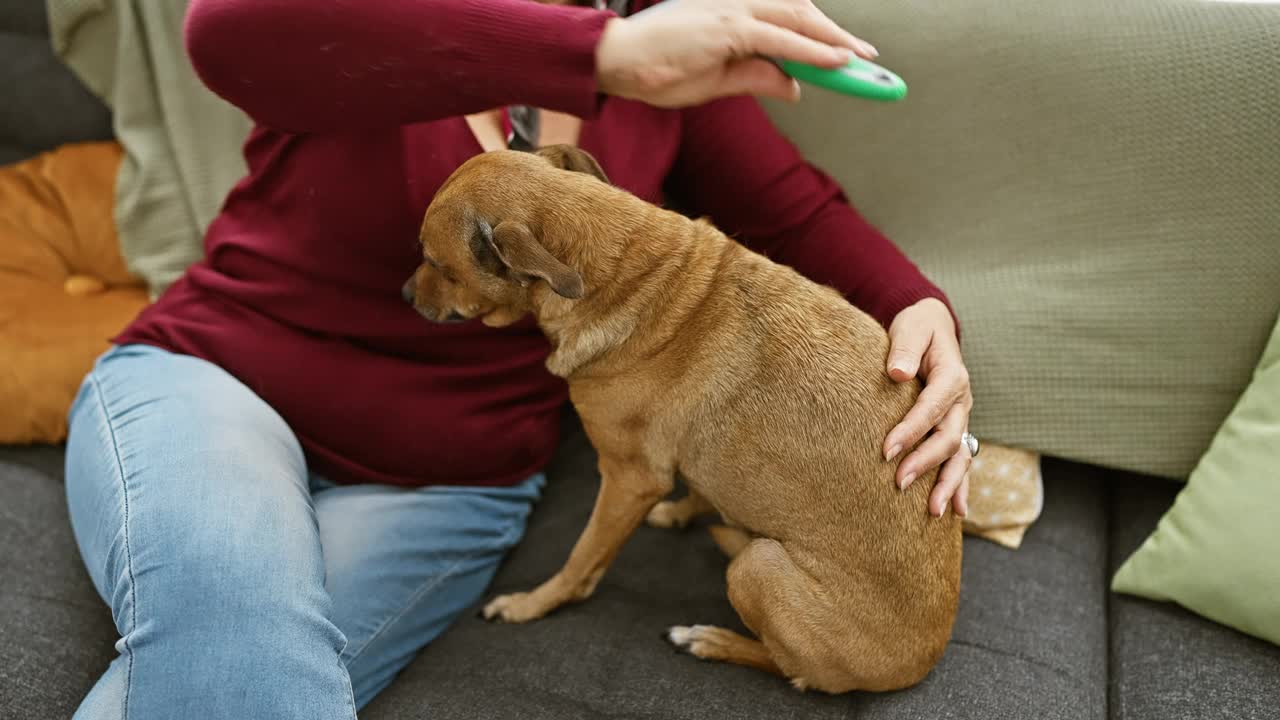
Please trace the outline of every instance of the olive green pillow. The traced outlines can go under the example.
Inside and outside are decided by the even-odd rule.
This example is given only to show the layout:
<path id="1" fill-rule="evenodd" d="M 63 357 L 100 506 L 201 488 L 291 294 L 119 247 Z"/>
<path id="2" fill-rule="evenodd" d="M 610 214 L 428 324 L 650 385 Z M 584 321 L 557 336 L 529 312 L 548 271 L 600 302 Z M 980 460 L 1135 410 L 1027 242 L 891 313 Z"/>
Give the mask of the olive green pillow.
<path id="1" fill-rule="evenodd" d="M 1274 546 L 1280 538 L 1280 324 L 1276 325 L 1252 380 L 1193 471 L 1186 486 L 1145 543 L 1120 567 L 1111 586 L 1115 591 L 1178 603 L 1200 615 L 1280 645 L 1280 555 Z"/>
<path id="2" fill-rule="evenodd" d="M 804 153 L 838 180 L 856 206 L 946 291 L 959 313 L 975 401 L 969 425 L 981 440 L 1110 468 L 1185 480 L 1246 385 L 1280 308 L 1280 52 L 1276 52 L 1280 3 L 1131 0 L 887 2 L 816 0 L 835 20 L 878 46 L 882 62 L 911 86 L 903 103 L 873 103 L 806 86 L 800 104 L 769 104 L 774 119 Z"/>

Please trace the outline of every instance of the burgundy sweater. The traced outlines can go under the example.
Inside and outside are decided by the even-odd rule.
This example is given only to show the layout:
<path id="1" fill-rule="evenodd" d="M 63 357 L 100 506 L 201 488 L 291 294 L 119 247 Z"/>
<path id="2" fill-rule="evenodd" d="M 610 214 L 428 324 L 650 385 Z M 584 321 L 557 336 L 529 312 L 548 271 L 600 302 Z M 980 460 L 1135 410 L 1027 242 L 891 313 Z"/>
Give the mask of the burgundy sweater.
<path id="1" fill-rule="evenodd" d="M 679 112 L 597 94 L 593 53 L 609 13 L 586 8 L 549 6 L 525 0 L 369 0 L 316 3 L 309 0 L 193 0 L 185 35 L 196 70 L 209 87 L 257 121 L 244 149 L 250 172 L 232 191 L 206 236 L 206 255 L 114 341 L 144 343 L 210 360 L 244 383 L 277 411 L 296 434 L 313 469 L 340 483 L 510 485 L 541 469 L 554 451 L 567 385 L 544 368 L 549 345 L 530 320 L 499 331 L 478 324 L 436 325 L 424 321 L 400 298 L 400 288 L 420 261 L 416 231 L 433 194 L 451 172 L 481 150 L 462 115 L 518 103 L 562 111 L 584 118 L 579 144 L 598 159 L 613 183 L 648 201 L 679 200 L 680 207 L 706 216 L 747 245 L 838 289 L 884 324 L 917 299 L 943 296 L 898 250 L 849 206 L 834 181 L 805 162 L 750 98 L 730 99 Z"/>

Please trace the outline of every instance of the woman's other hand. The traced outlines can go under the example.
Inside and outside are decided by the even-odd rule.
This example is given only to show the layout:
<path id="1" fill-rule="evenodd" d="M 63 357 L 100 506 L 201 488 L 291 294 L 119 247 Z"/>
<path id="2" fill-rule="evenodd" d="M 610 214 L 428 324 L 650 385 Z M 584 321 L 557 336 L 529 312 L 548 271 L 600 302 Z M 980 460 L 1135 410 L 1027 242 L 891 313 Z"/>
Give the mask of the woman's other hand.
<path id="1" fill-rule="evenodd" d="M 935 298 L 926 298 L 904 309 L 894 319 L 889 330 L 891 346 L 888 357 L 887 372 L 893 381 L 906 382 L 918 376 L 926 383 L 914 406 L 885 439 L 883 450 L 886 458 L 892 460 L 903 450 L 925 440 L 899 464 L 896 480 L 902 489 L 932 468 L 942 466 L 928 504 L 930 514 L 941 516 L 949 503 L 962 518 L 967 514 L 968 474 L 971 457 L 961 438 L 966 429 L 973 402 L 968 373 L 962 358 L 952 315 L 945 304 Z"/>

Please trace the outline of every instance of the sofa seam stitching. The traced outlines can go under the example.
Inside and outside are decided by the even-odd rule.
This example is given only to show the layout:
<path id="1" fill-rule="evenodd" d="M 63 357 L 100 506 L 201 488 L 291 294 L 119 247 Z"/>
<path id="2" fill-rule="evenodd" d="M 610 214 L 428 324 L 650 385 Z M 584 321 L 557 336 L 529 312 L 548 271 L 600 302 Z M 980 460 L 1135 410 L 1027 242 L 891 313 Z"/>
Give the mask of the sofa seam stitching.
<path id="1" fill-rule="evenodd" d="M 1114 624 L 1112 594 L 1110 587 L 1111 565 L 1114 552 L 1114 536 L 1116 491 L 1114 485 L 1107 483 L 1106 488 L 1106 511 L 1104 515 L 1106 546 L 1106 553 L 1101 564 L 1104 612 L 1105 653 L 1103 658 L 1105 678 L 1103 698 L 1104 717 L 1110 720 L 1112 716 L 1113 668 L 1114 639 L 1112 631 Z"/>
<path id="2" fill-rule="evenodd" d="M 1065 669 L 1035 658 L 1030 657 L 1021 653 L 991 646 L 983 645 L 960 639 L 952 639 L 952 644 L 963 647 L 967 647 L 1007 657 L 1011 657 L 1031 665 L 1048 670 L 1070 681 L 1079 688 L 1088 684 L 1084 679 Z"/>

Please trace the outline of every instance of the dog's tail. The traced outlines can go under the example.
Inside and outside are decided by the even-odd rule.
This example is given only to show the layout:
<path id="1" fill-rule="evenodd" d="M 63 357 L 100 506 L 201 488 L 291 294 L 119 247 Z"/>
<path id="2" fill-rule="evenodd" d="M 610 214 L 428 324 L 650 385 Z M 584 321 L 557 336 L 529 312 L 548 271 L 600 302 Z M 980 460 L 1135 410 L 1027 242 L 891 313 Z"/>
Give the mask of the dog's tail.
<path id="1" fill-rule="evenodd" d="M 737 556 L 747 544 L 751 542 L 752 538 L 745 530 L 724 525 L 713 525 L 708 528 L 713 539 L 723 552 L 731 559 Z"/>

